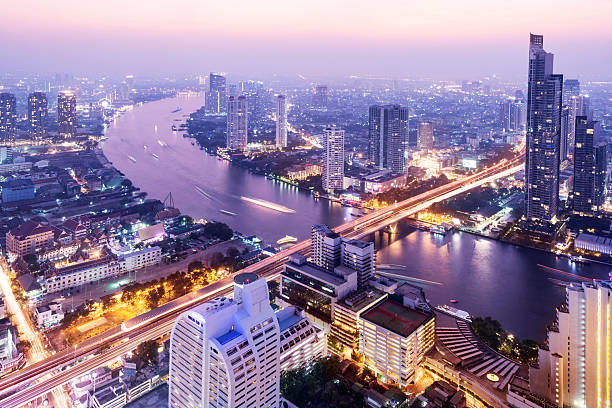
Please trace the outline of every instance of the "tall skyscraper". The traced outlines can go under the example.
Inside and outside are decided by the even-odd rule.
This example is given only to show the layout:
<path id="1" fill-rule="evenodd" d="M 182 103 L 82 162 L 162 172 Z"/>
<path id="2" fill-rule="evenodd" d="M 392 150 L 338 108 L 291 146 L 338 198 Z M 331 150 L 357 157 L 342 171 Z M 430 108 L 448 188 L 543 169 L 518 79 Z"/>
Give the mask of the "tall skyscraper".
<path id="1" fill-rule="evenodd" d="M 599 212 L 605 199 L 605 193 L 607 162 L 607 144 L 599 139 L 599 127 L 596 121 L 589 120 L 585 115 L 576 117 L 575 136 L 573 190 L 572 210 L 575 214 L 592 216 Z"/>
<path id="2" fill-rule="evenodd" d="M 609 407 L 612 402 L 612 356 L 612 329 L 611 325 L 612 283 L 608 281 L 596 281 L 585 283 L 572 283 L 566 290 L 566 302 L 557 309 L 556 320 L 548 332 L 546 346 L 539 348 L 538 365 L 530 368 L 530 389 L 533 394 L 545 398 L 559 407 Z"/>
<path id="3" fill-rule="evenodd" d="M 524 131 L 526 127 L 526 113 L 527 115 L 526 105 L 522 99 L 509 99 L 500 103 L 500 123 L 506 132 L 517 132 Z"/>
<path id="4" fill-rule="evenodd" d="M 4 139 L 12 137 L 16 129 L 17 120 L 16 107 L 16 99 L 14 94 L 8 93 L 0 93 L 0 139 Z"/>
<path id="5" fill-rule="evenodd" d="M 327 85 L 317 85 L 315 89 L 314 102 L 314 106 L 318 108 L 323 109 L 327 108 L 328 104 L 328 89 Z"/>
<path id="6" fill-rule="evenodd" d="M 564 81 L 563 98 L 563 105 L 567 107 L 567 127 L 562 133 L 561 137 L 566 137 L 567 141 L 567 149 L 565 155 L 561 154 L 561 161 L 573 154 L 573 150 L 575 137 L 575 125 L 577 116 L 583 115 L 582 108 L 582 99 L 580 96 L 580 82 L 576 79 L 568 79 Z"/>
<path id="7" fill-rule="evenodd" d="M 33 138 L 41 139 L 46 135 L 46 131 L 48 112 L 48 103 L 46 94 L 42 92 L 32 92 L 28 98 L 28 122 L 30 134 Z"/>
<path id="8" fill-rule="evenodd" d="M 60 137 L 69 138 L 74 137 L 76 134 L 77 125 L 76 118 L 76 95 L 71 91 L 63 91 L 58 94 L 58 132 Z"/>
<path id="9" fill-rule="evenodd" d="M 227 107 L 227 118 L 226 116 L 227 125 L 226 144 L 229 149 L 236 150 L 246 150 L 248 138 L 248 104 L 245 96 L 240 96 L 236 98 L 229 96 Z"/>
<path id="10" fill-rule="evenodd" d="M 324 164 L 322 180 L 322 186 L 326 191 L 341 190 L 343 189 L 344 170 L 344 130 L 339 129 L 334 126 L 324 129 Z"/>
<path id="11" fill-rule="evenodd" d="M 267 282 L 251 272 L 234 276 L 234 299 L 217 298 L 180 315 L 171 332 L 169 387 L 169 408 L 202 407 L 275 407 L 279 407 L 280 347 L 281 327 L 269 302 Z"/>
<path id="12" fill-rule="evenodd" d="M 205 97 L 205 111 L 208 113 L 217 114 L 221 113 L 225 110 L 227 97 L 226 78 L 222 73 L 211 72 L 209 78 L 209 89 Z"/>
<path id="13" fill-rule="evenodd" d="M 432 122 L 426 121 L 422 121 L 418 123 L 417 134 L 417 147 L 423 150 L 432 149 L 434 142 L 434 126 Z"/>
<path id="14" fill-rule="evenodd" d="M 283 148 L 287 147 L 287 103 L 285 95 L 278 95 L 276 102 L 276 147 Z"/>
<path id="15" fill-rule="evenodd" d="M 564 105 L 561 111 L 560 151 L 560 162 L 562 163 L 569 158 L 570 152 L 573 150 L 570 146 L 570 136 L 571 138 L 570 129 L 571 126 L 570 121 L 570 110 L 568 106 Z"/>
<path id="16" fill-rule="evenodd" d="M 552 221 L 556 218 L 558 210 L 561 118 L 563 79 L 562 75 L 553 74 L 553 54 L 546 52 L 543 48 L 543 36 L 530 34 L 527 116 L 527 134 L 525 184 L 526 192 L 526 215 L 528 220 L 548 222 Z"/>
<path id="17" fill-rule="evenodd" d="M 378 169 L 388 169 L 395 173 L 404 174 L 406 160 L 405 156 L 408 144 L 408 129 L 409 111 L 407 107 L 403 107 L 399 105 L 388 105 L 382 106 L 374 105 L 369 108 L 369 161 L 375 164 Z"/>

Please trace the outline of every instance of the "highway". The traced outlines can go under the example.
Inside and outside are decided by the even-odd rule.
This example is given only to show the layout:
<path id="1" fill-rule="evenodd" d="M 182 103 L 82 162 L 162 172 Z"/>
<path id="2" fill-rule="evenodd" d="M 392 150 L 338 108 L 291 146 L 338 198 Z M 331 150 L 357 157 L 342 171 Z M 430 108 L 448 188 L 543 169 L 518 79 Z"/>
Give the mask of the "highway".
<path id="1" fill-rule="evenodd" d="M 0 392 L 4 393 L 26 381 L 40 380 L 0 401 L 0 407 L 5 408 L 18 407 L 52 391 L 73 379 L 109 362 L 127 352 L 134 349 L 143 341 L 157 338 L 169 333 L 174 322 L 180 313 L 218 296 L 226 296 L 232 291 L 233 277 L 229 276 L 206 287 L 195 291 L 124 323 L 84 342 L 75 348 L 61 352 L 29 366 L 0 380 Z M 372 212 L 335 228 L 334 231 L 347 238 L 361 238 L 377 231 L 425 208 L 436 202 L 444 200 L 484 184 L 510 175 L 524 168 L 522 155 L 510 160 L 503 160 L 497 164 L 472 175 L 454 181 L 411 198 Z M 251 272 L 267 279 L 276 279 L 289 256 L 296 253 L 308 254 L 310 250 L 310 240 L 305 240 L 287 249 L 243 269 L 239 272 Z M 75 359 L 83 360 L 74 366 Z M 44 375 L 54 373 L 49 379 Z"/>

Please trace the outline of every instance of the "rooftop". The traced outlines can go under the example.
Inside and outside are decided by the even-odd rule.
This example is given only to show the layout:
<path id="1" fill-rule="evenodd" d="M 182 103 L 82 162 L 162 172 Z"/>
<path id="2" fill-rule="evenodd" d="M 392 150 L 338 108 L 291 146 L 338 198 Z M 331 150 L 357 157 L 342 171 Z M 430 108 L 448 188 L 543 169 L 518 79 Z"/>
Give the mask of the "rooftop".
<path id="1" fill-rule="evenodd" d="M 294 307 L 288 307 L 275 313 L 279 323 L 279 327 L 281 332 L 294 325 L 300 321 L 304 318 L 302 314 Z"/>
<path id="2" fill-rule="evenodd" d="M 289 268 L 295 269 L 302 273 L 306 274 L 323 282 L 326 283 L 337 286 L 346 283 L 345 279 L 327 270 L 309 262 L 300 265 L 293 262 L 289 262 L 285 265 Z"/>
<path id="3" fill-rule="evenodd" d="M 217 337 L 217 341 L 222 345 L 224 345 L 229 342 L 240 337 L 242 334 L 232 329 L 232 330 L 221 336 Z"/>
<path id="4" fill-rule="evenodd" d="M 406 337 L 424 323 L 434 317 L 424 313 L 407 307 L 394 301 L 387 299 L 362 314 L 362 318 L 377 325 L 404 337 Z"/>

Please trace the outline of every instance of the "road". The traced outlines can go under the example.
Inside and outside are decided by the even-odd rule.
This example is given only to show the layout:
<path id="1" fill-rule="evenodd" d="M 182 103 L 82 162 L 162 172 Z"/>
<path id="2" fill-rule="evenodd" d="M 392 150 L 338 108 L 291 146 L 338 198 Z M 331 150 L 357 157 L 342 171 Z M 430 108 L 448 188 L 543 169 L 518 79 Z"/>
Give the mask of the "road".
<path id="1" fill-rule="evenodd" d="M 17 407 L 40 396 L 97 367 L 105 364 L 130 350 L 134 350 L 141 341 L 157 338 L 169 332 L 177 316 L 181 313 L 212 298 L 229 294 L 232 287 L 233 277 L 226 278 L 128 321 L 117 327 L 88 340 L 72 350 L 62 352 L 0 380 L 0 390 L 10 389 L 24 381 L 31 381 L 51 372 L 57 372 L 52 378 L 45 379 L 0 401 L 0 405 L 4 408 Z M 375 211 L 335 228 L 334 231 L 348 238 L 361 238 L 392 224 L 433 204 L 484 184 L 517 172 L 524 168 L 522 155 L 510 161 L 505 160 L 476 174 L 455 181 L 403 201 Z M 278 277 L 283 264 L 287 261 L 289 256 L 296 253 L 308 253 L 310 249 L 310 240 L 305 240 L 289 248 L 239 271 L 255 273 L 269 280 Z M 68 367 L 63 371 L 56 371 L 73 363 L 75 358 L 82 359 L 87 358 L 84 362 Z M 100 348 L 109 348 L 95 355 Z"/>

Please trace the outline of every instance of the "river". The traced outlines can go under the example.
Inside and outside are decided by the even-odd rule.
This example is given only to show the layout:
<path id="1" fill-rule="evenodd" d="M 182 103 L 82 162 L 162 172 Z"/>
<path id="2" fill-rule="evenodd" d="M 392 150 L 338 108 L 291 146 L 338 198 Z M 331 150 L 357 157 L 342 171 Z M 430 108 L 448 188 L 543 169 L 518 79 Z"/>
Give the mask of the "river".
<path id="1" fill-rule="evenodd" d="M 353 209 L 323 200 L 318 200 L 294 187 L 259 176 L 223 161 L 202 151 L 180 132 L 172 132 L 171 126 L 180 124 L 186 115 L 202 106 L 203 96 L 183 96 L 145 104 L 119 117 L 107 130 L 103 150 L 108 159 L 136 185 L 152 197 L 163 200 L 171 191 L 176 208 L 193 217 L 223 221 L 244 234 L 256 234 L 271 244 L 287 234 L 303 239 L 308 238 L 312 223 L 325 223 L 333 227 L 353 218 Z M 606 279 L 610 268 L 599 264 L 573 265 L 566 259 L 549 254 L 463 233 L 455 233 L 442 237 L 401 225 L 397 240 L 390 242 L 377 242 L 379 263 L 407 265 L 407 275 L 432 282 L 424 287 L 432 304 L 444 304 L 456 298 L 458 308 L 465 309 L 474 316 L 490 316 L 499 320 L 506 329 L 522 338 L 531 338 L 541 341 L 545 339 L 545 328 L 553 319 L 556 307 L 564 298 L 565 289 L 552 280 L 580 280 L 575 277 L 538 266 L 542 265 L 589 278 Z M 296 212 L 283 212 L 257 205 L 243 197 L 276 203 Z M 224 214 L 219 210 L 231 211 L 235 216 Z"/>

